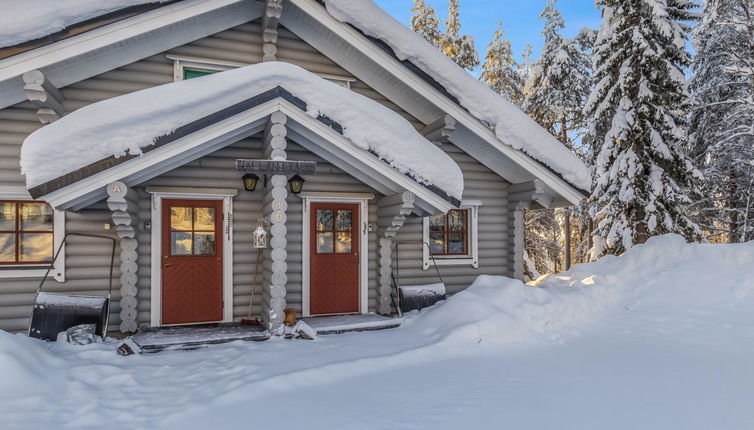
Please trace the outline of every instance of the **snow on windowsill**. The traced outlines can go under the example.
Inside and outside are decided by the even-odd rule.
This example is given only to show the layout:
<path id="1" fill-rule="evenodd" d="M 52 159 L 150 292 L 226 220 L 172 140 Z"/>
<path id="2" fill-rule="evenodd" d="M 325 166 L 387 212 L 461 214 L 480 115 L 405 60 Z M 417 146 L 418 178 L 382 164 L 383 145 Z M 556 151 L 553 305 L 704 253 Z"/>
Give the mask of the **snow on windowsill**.
<path id="1" fill-rule="evenodd" d="M 441 85 L 467 109 L 474 117 L 492 126 L 498 139 L 514 148 L 519 149 L 552 169 L 573 185 L 585 190 L 591 189 L 591 173 L 583 162 L 552 135 L 512 104 L 461 68 L 410 29 L 399 22 L 370 0 L 324 0 L 327 10 L 335 19 L 354 26 L 369 36 L 377 38 L 388 44 L 400 60 L 409 61 L 426 73 Z"/>
<path id="2" fill-rule="evenodd" d="M 358 147 L 372 152 L 401 173 L 407 174 L 423 185 L 434 185 L 459 200 L 463 192 L 463 177 L 459 166 L 445 153 L 423 137 L 400 115 L 372 100 L 319 77 L 295 65 L 278 62 L 268 62 L 151 88 L 109 99 L 82 108 L 32 133 L 24 142 L 21 152 L 21 168 L 26 177 L 27 187 L 31 188 L 111 156 L 140 155 L 143 148 L 154 144 L 155 138 L 168 134 L 180 127 L 279 86 L 306 102 L 308 115 L 315 117 L 324 116 L 343 126 L 343 135 Z"/>

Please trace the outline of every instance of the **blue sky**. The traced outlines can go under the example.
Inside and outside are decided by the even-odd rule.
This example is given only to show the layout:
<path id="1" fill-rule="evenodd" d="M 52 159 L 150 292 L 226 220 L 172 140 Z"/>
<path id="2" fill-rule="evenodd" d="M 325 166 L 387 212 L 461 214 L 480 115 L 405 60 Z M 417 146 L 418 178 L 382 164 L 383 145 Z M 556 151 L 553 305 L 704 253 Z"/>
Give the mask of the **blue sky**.
<path id="1" fill-rule="evenodd" d="M 482 57 L 501 19 L 518 58 L 526 44 L 530 44 L 534 47 L 535 59 L 538 54 L 542 44 L 541 30 L 544 22 L 537 18 L 548 0 L 460 0 L 461 10 L 462 33 L 472 34 L 475 38 L 477 47 Z M 594 0 L 559 0 L 558 7 L 564 16 L 567 27 L 564 33 L 567 37 L 575 36 L 582 27 L 598 29 L 601 21 L 599 12 L 594 6 Z M 403 23 L 409 23 L 412 0 L 376 0 L 374 1 Z M 427 4 L 435 8 L 440 18 L 446 18 L 448 0 L 426 0 Z"/>

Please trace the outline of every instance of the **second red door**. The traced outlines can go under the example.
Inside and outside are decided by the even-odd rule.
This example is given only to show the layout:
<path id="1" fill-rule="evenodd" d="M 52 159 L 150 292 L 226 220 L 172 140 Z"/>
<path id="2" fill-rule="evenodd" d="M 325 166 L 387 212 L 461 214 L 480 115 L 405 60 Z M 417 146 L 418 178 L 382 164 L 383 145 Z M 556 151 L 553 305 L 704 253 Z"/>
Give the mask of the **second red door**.
<path id="1" fill-rule="evenodd" d="M 353 313 L 359 312 L 359 204 L 313 203 L 311 207 L 310 216 L 310 312 L 313 315 Z"/>

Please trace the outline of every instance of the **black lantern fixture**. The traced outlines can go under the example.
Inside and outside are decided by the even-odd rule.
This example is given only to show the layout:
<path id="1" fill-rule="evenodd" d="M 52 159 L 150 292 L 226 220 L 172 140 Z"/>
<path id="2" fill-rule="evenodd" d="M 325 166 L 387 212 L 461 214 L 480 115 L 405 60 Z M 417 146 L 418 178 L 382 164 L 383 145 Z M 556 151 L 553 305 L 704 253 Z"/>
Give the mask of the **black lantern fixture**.
<path id="1" fill-rule="evenodd" d="M 253 173 L 243 175 L 242 179 L 244 186 L 245 190 L 248 191 L 254 191 L 257 185 L 259 178 L 260 180 L 259 176 Z"/>
<path id="2" fill-rule="evenodd" d="M 290 190 L 293 194 L 298 194 L 302 191 L 305 180 L 297 174 L 290 178 L 288 182 Z"/>

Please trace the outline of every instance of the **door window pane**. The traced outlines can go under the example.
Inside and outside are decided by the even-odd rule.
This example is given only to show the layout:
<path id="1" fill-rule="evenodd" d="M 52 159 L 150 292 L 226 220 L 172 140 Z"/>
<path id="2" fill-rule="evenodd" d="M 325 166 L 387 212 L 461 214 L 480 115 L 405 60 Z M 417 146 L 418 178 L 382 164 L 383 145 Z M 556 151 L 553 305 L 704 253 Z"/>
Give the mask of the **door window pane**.
<path id="1" fill-rule="evenodd" d="M 0 230 L 9 231 L 14 231 L 16 228 L 16 223 L 15 219 L 16 215 L 16 203 L 12 202 L 0 202 Z"/>
<path id="2" fill-rule="evenodd" d="M 191 255 L 192 251 L 193 244 L 192 237 L 192 233 L 188 232 L 171 232 L 171 255 Z"/>
<path id="3" fill-rule="evenodd" d="M 20 203 L 21 229 L 23 231 L 52 231 L 53 227 L 53 212 L 51 207 L 45 203 L 34 202 L 32 203 Z"/>
<path id="4" fill-rule="evenodd" d="M 326 232 L 324 233 L 317 233 L 317 253 L 333 253 L 333 232 Z"/>
<path id="5" fill-rule="evenodd" d="M 194 233 L 194 255 L 215 255 L 215 232 L 211 233 Z"/>
<path id="6" fill-rule="evenodd" d="M 348 210 L 338 210 L 336 214 L 336 218 L 335 229 L 337 231 L 352 231 L 352 211 Z"/>
<path id="7" fill-rule="evenodd" d="M 193 229 L 196 231 L 214 231 L 215 227 L 215 208 L 202 208 L 198 207 L 193 209 L 194 211 L 194 225 Z"/>
<path id="8" fill-rule="evenodd" d="M 335 253 L 351 253 L 352 249 L 352 236 L 350 232 L 338 232 L 336 234 Z"/>
<path id="9" fill-rule="evenodd" d="M 19 252 L 19 260 L 23 262 L 34 262 L 51 261 L 53 256 L 53 233 L 21 233 L 21 240 Z"/>
<path id="10" fill-rule="evenodd" d="M 329 210 L 317 210 L 316 216 L 317 226 L 317 231 L 333 231 L 333 211 Z"/>
<path id="11" fill-rule="evenodd" d="M 192 231 L 192 208 L 188 207 L 171 207 L 170 211 L 171 221 L 171 230 L 188 231 Z"/>
<path id="12" fill-rule="evenodd" d="M 15 243 L 16 237 L 15 233 L 0 233 L 0 262 L 14 262 L 16 258 L 15 253 L 16 249 L 16 245 Z"/>

